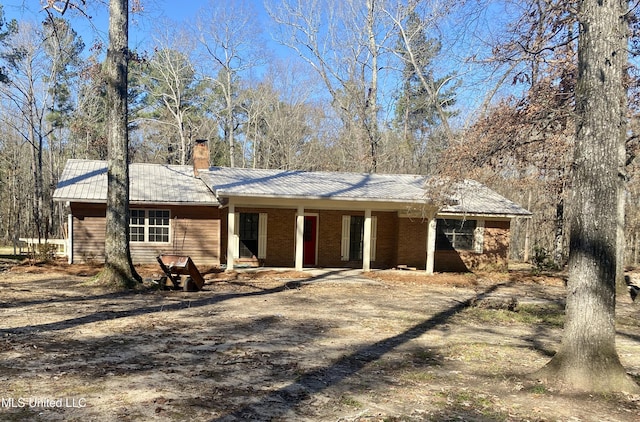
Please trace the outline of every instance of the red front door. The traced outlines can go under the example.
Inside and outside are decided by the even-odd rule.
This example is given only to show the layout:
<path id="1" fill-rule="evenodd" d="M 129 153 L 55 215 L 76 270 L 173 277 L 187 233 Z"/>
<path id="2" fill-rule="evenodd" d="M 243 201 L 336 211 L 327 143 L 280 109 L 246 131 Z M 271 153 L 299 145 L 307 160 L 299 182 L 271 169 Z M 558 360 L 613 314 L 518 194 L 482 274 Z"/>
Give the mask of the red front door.
<path id="1" fill-rule="evenodd" d="M 316 255 L 317 233 L 317 216 L 305 216 L 304 219 L 303 264 L 305 266 L 316 266 Z"/>

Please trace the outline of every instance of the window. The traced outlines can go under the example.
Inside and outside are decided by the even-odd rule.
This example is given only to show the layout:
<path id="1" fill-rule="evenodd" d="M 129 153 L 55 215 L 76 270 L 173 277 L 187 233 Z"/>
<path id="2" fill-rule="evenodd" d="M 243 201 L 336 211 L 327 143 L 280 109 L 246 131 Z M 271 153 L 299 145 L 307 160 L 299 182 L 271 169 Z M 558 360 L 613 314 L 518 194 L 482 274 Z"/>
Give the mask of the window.
<path id="1" fill-rule="evenodd" d="M 474 250 L 476 228 L 477 224 L 476 220 L 437 219 L 436 249 L 443 250 Z"/>
<path id="2" fill-rule="evenodd" d="M 132 209 L 130 212 L 130 242 L 145 242 L 145 211 L 143 210 Z"/>
<path id="3" fill-rule="evenodd" d="M 170 238 L 169 230 L 170 226 L 170 210 L 156 210 L 132 209 L 130 212 L 130 242 L 145 242 L 168 243 Z"/>
<path id="4" fill-rule="evenodd" d="M 250 258 L 258 256 L 259 222 L 259 213 L 240 213 L 238 233 L 240 246 L 239 253 L 240 258 Z"/>
<path id="5" fill-rule="evenodd" d="M 350 222 L 349 253 L 349 260 L 362 260 L 363 256 L 363 247 L 364 225 L 364 216 L 351 216 Z"/>
<path id="6" fill-rule="evenodd" d="M 170 218 L 168 210 L 148 210 L 148 242 L 169 242 L 169 224 Z"/>
<path id="7" fill-rule="evenodd" d="M 342 218 L 342 230 L 341 253 L 341 259 L 344 261 L 357 261 L 363 259 L 364 241 L 364 230 L 365 216 L 354 216 L 344 215 Z M 371 261 L 375 260 L 376 252 L 377 226 L 377 216 L 371 216 L 371 232 L 370 255 Z"/>
<path id="8" fill-rule="evenodd" d="M 234 214 L 234 230 L 232 239 L 233 243 L 232 253 L 234 259 L 242 258 L 259 259 L 266 259 L 267 245 L 267 213 L 243 213 L 239 212 Z"/>

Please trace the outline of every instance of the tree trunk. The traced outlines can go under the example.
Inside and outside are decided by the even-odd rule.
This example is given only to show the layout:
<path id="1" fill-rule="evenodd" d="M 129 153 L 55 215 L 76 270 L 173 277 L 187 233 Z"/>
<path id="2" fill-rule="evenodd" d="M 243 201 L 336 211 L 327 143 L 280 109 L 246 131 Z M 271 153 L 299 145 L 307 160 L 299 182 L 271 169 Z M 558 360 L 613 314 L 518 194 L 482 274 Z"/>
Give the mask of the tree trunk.
<path id="1" fill-rule="evenodd" d="M 105 250 L 105 268 L 101 275 L 101 281 L 115 287 L 131 288 L 140 277 L 132 265 L 129 243 L 129 195 L 127 91 L 128 55 L 128 0 L 110 0 L 109 46 L 104 68 L 107 90 L 107 115 L 108 159 L 108 183 Z"/>
<path id="2" fill-rule="evenodd" d="M 226 125 L 226 133 L 229 151 L 229 164 L 231 168 L 235 167 L 235 144 L 234 135 L 233 112 L 233 108 L 234 108 L 232 92 L 233 87 L 232 80 L 232 74 L 230 68 L 227 68 L 225 74 L 226 77 L 225 82 L 225 96 L 227 120 Z"/>
<path id="3" fill-rule="evenodd" d="M 564 225 L 565 221 L 564 210 L 564 201 L 562 198 L 563 193 L 560 193 L 560 198 L 556 206 L 556 214 L 555 225 L 553 261 L 557 268 L 563 268 L 564 258 Z"/>
<path id="4" fill-rule="evenodd" d="M 365 129 L 369 139 L 370 149 L 370 173 L 376 173 L 378 165 L 378 144 L 379 142 L 378 119 L 377 115 L 378 111 L 377 102 L 378 98 L 378 64 L 379 48 L 377 44 L 375 33 L 375 10 L 376 4 L 375 0 L 367 0 L 367 7 L 368 11 L 367 20 L 367 32 L 372 64 L 371 65 L 371 84 L 367 94 L 364 113 L 365 125 Z"/>
<path id="5" fill-rule="evenodd" d="M 529 253 L 530 247 L 531 223 L 531 218 L 527 218 L 525 225 L 525 232 L 524 249 L 523 262 L 528 263 L 530 259 Z M 527 209 L 531 211 L 532 195 L 532 191 L 530 188 L 528 195 Z"/>
<path id="6" fill-rule="evenodd" d="M 623 76 L 626 59 L 627 23 L 625 19 L 626 2 L 622 0 L 583 0 L 580 4 L 579 18 L 580 26 L 578 53 L 578 80 L 576 90 L 576 145 L 572 170 L 572 192 L 569 203 L 570 237 L 569 274 L 565 324 L 562 342 L 557 353 L 549 363 L 536 374 L 540 378 L 572 390 L 599 392 L 612 391 L 640 391 L 621 365 L 615 346 L 615 284 L 616 274 L 618 199 L 621 194 L 619 175 L 619 143 L 624 143 L 625 125 L 624 119 L 626 94 L 624 89 Z"/>
<path id="7" fill-rule="evenodd" d="M 617 223 L 617 248 L 616 271 L 616 293 L 620 295 L 627 294 L 628 290 L 626 285 L 624 273 L 625 267 L 625 252 L 626 248 L 625 229 L 626 180 L 627 176 L 626 171 L 626 147 L 625 142 L 622 142 L 618 144 L 619 175 L 623 176 L 618 178 L 620 193 L 618 197 L 617 210 L 618 214 Z"/>

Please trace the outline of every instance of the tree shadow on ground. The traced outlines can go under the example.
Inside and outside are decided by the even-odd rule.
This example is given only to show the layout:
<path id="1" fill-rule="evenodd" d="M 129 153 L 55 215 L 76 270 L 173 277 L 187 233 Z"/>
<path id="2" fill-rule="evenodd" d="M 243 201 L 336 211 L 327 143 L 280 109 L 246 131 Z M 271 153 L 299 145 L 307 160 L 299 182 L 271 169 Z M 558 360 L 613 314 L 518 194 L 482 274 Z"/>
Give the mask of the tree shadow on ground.
<path id="1" fill-rule="evenodd" d="M 327 389 L 354 375 L 370 363 L 381 359 L 383 355 L 443 324 L 459 312 L 470 306 L 473 302 L 483 298 L 497 289 L 500 285 L 495 285 L 467 300 L 460 301 L 455 305 L 412 327 L 399 334 L 362 347 L 354 352 L 343 357 L 335 362 L 331 366 L 321 368 L 302 374 L 298 380 L 288 385 L 263 396 L 257 403 L 249 404 L 228 413 L 228 414 L 211 420 L 217 422 L 240 420 L 263 420 L 265 414 L 269 414 L 271 418 L 282 416 L 297 407 L 310 396 Z M 273 408 L 277 406 L 277 411 Z"/>
<path id="2" fill-rule="evenodd" d="M 213 297 L 198 298 L 195 295 L 193 299 L 188 296 L 182 296 L 179 302 L 175 303 L 139 307 L 135 309 L 115 310 L 107 310 L 51 323 L 37 324 L 20 327 L 0 329 L 0 335 L 11 334 L 20 334 L 32 332 L 51 331 L 63 330 L 100 321 L 106 321 L 158 312 L 173 311 L 188 308 L 193 308 L 211 305 L 238 298 L 268 295 L 288 290 L 302 288 L 306 284 L 324 279 L 341 272 L 343 270 L 336 270 L 327 272 L 305 280 L 303 285 L 300 281 L 286 281 L 279 285 L 267 288 L 255 285 L 255 283 L 235 281 L 225 282 L 231 285 L 246 287 L 250 287 L 256 291 L 219 294 Z M 19 302 L 8 304 L 0 304 L 0 308 L 4 307 L 27 306 L 41 304 L 47 302 L 53 303 L 76 302 L 89 302 L 99 299 L 121 298 L 144 294 L 145 293 L 125 291 L 126 292 L 107 293 L 99 295 L 87 296 L 59 297 L 53 300 L 42 300 Z"/>

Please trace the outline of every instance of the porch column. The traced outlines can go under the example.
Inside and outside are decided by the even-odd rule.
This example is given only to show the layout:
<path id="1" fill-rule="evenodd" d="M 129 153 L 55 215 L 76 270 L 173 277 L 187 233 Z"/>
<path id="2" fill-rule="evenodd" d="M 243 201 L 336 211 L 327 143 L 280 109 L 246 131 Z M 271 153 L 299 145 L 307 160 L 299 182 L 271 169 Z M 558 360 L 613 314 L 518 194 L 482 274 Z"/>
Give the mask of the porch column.
<path id="1" fill-rule="evenodd" d="M 67 255 L 68 259 L 68 264 L 73 264 L 73 258 L 74 260 L 73 253 L 73 215 L 71 210 L 68 215 L 67 241 L 66 248 Z"/>
<path id="2" fill-rule="evenodd" d="M 228 209 L 228 218 L 227 225 L 228 229 L 227 238 L 227 270 L 234 270 L 234 258 L 237 254 L 236 250 L 235 233 L 236 232 L 235 227 L 235 208 L 234 204 L 229 204 Z"/>
<path id="3" fill-rule="evenodd" d="M 303 255 L 304 233 L 304 206 L 298 206 L 296 220 L 296 228 L 295 251 L 295 271 L 303 271 Z"/>
<path id="4" fill-rule="evenodd" d="M 371 247 L 371 209 L 366 209 L 365 212 L 364 224 L 363 237 L 363 272 L 370 272 Z"/>
<path id="5" fill-rule="evenodd" d="M 437 221 L 435 215 L 433 218 L 429 219 L 428 223 L 427 242 L 427 249 L 426 274 L 434 274 L 434 261 L 436 238 L 436 231 Z"/>

